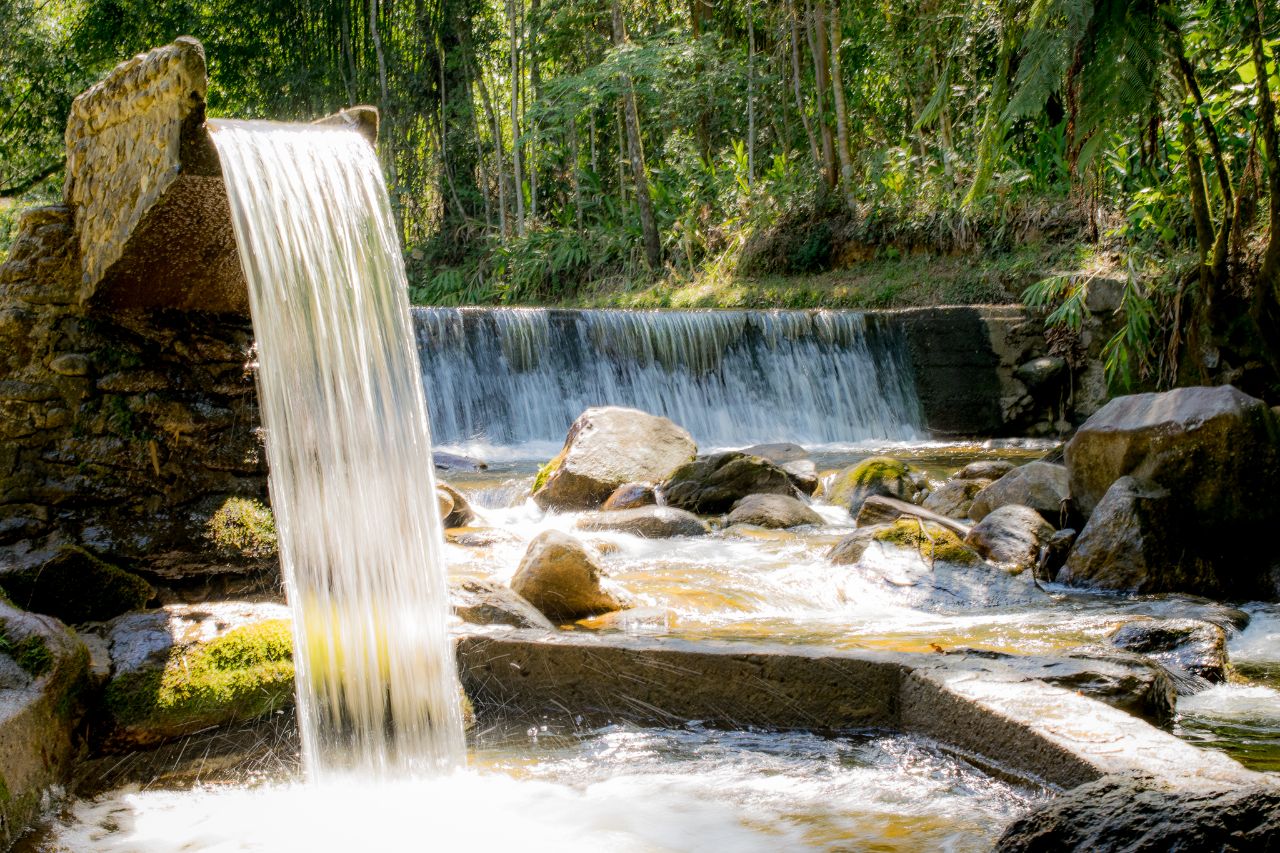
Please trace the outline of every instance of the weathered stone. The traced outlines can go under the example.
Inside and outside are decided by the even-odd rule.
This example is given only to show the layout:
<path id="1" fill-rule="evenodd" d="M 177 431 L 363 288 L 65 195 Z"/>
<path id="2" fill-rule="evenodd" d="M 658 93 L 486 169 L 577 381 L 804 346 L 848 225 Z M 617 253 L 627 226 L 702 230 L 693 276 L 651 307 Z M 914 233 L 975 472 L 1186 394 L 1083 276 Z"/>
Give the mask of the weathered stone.
<path id="1" fill-rule="evenodd" d="M 1132 776 L 1109 776 L 1069 791 L 1034 808 L 1030 813 L 1010 823 L 994 848 L 1005 853 L 1056 853 L 1068 851 L 1095 853 L 1168 853 L 1172 851 L 1217 851 L 1221 853 L 1249 853 L 1274 850 L 1280 834 L 1280 789 L 1270 783 L 1214 789 L 1194 788 Z"/>
<path id="2" fill-rule="evenodd" d="M 9 849 L 48 805 L 50 792 L 68 782 L 77 750 L 73 736 L 83 711 L 83 695 L 86 691 L 88 652 L 76 636 L 53 618 L 26 613 L 0 600 L 0 718 L 0 848 Z"/>
<path id="3" fill-rule="evenodd" d="M 563 450 L 540 471 L 534 484 L 533 499 L 543 508 L 578 510 L 598 508 L 619 485 L 631 482 L 661 482 L 694 457 L 697 447 L 687 432 L 669 420 L 632 409 L 607 407 L 587 409 L 569 429 Z"/>
<path id="4" fill-rule="evenodd" d="M 737 501 L 751 494 L 772 494 L 793 495 L 795 490 L 786 472 L 776 465 L 760 457 L 749 456 L 737 451 L 699 457 L 677 469 L 661 486 L 661 492 L 667 504 L 699 514 L 712 515 L 728 512 Z"/>
<path id="5" fill-rule="evenodd" d="M 436 469 L 443 471 L 463 471 L 472 472 L 488 469 L 487 463 L 467 456 L 437 450 L 433 452 L 433 462 Z"/>
<path id="6" fill-rule="evenodd" d="M 623 510 L 654 505 L 658 502 L 655 488 L 649 483 L 624 483 L 614 490 L 602 506 L 602 510 Z"/>
<path id="7" fill-rule="evenodd" d="M 827 553 L 826 557 L 829 562 L 836 565 L 850 565 L 858 563 L 867 549 L 875 539 L 876 534 L 884 529 L 885 525 L 861 527 L 840 539 Z"/>
<path id="8" fill-rule="evenodd" d="M 632 509 L 605 511 L 588 514 L 579 519 L 575 525 L 576 529 L 593 532 L 605 532 L 626 533 L 646 538 L 666 538 L 682 536 L 702 536 L 710 532 L 709 525 L 690 512 L 671 507 L 663 506 L 641 506 Z"/>
<path id="9" fill-rule="evenodd" d="M 743 449 L 741 452 L 747 455 L 760 457 L 779 465 L 791 462 L 809 460 L 809 453 L 802 446 L 791 443 L 768 443 L 755 445 Z"/>
<path id="10" fill-rule="evenodd" d="M 10 600 L 31 611 L 48 614 L 70 624 L 108 619 L 127 611 L 143 607 L 155 594 L 150 584 L 138 576 L 106 562 L 84 549 L 76 546 L 64 545 L 51 557 L 38 566 L 11 569 L 0 575 L 0 587 Z"/>
<path id="11" fill-rule="evenodd" d="M 1078 537 L 1058 578 L 1060 582 L 1091 587 L 1149 593 L 1176 591 L 1200 591 L 1221 588 L 1211 567 L 1184 547 L 1180 524 L 1169 491 L 1131 477 L 1122 477 L 1113 484 Z"/>
<path id="12" fill-rule="evenodd" d="M 287 607 L 271 603 L 223 602 L 193 606 L 177 605 L 122 615 L 98 629 L 109 643 L 113 673 L 103 695 L 110 728 L 103 745 L 109 750 L 130 749 L 158 743 L 210 727 L 256 718 L 293 703 L 294 679 L 291 632 Z"/>
<path id="13" fill-rule="evenodd" d="M 1274 498 L 1275 483 L 1280 476 L 1280 423 L 1265 403 L 1230 386 L 1181 388 L 1161 393 L 1131 395 L 1114 399 L 1084 423 L 1066 447 L 1072 497 L 1080 513 L 1090 514 L 1116 480 L 1125 475 L 1152 482 L 1173 492 L 1179 502 L 1198 515 L 1204 528 L 1211 523 L 1264 522 L 1280 517 L 1280 504 Z"/>
<path id="14" fill-rule="evenodd" d="M 92 368 L 88 357 L 80 353 L 65 353 L 52 358 L 49 367 L 54 373 L 64 376 L 86 376 L 91 372 Z"/>
<path id="15" fill-rule="evenodd" d="M 1067 365 L 1065 359 L 1057 356 L 1042 356 L 1019 365 L 1014 372 L 1017 377 L 1033 391 L 1045 387 L 1058 380 L 1065 374 Z"/>
<path id="16" fill-rule="evenodd" d="M 996 481 L 1014 469 L 1014 464 L 1004 460 L 978 460 L 968 464 L 955 475 L 955 479 L 982 480 Z"/>
<path id="17" fill-rule="evenodd" d="M 1014 469 L 977 493 L 970 508 L 970 517 L 977 521 L 998 507 L 1010 504 L 1017 504 L 1030 507 L 1050 519 L 1056 519 L 1061 515 L 1063 502 L 1068 498 L 1068 484 L 1067 469 L 1063 466 L 1045 462 L 1032 462 Z"/>
<path id="18" fill-rule="evenodd" d="M 540 628 L 546 630 L 554 630 L 555 626 L 536 608 L 512 589 L 492 581 L 473 578 L 450 579 L 449 589 L 451 609 L 463 621 L 475 624 L 496 624 L 522 628 Z"/>
<path id="19" fill-rule="evenodd" d="M 796 489 L 805 495 L 813 495 L 819 486 L 819 474 L 815 463 L 811 460 L 803 459 L 781 463 L 782 470 L 787 473 Z"/>
<path id="20" fill-rule="evenodd" d="M 754 494 L 743 498 L 735 503 L 727 519 L 728 524 L 748 524 L 768 528 L 777 528 L 784 529 L 808 525 L 820 525 L 824 523 L 823 518 L 797 498 L 788 495 L 770 494 Z"/>
<path id="21" fill-rule="evenodd" d="M 866 498 L 873 495 L 890 497 L 910 502 L 919 489 L 911 476 L 912 472 L 907 464 L 890 457 L 872 457 L 836 473 L 824 489 L 824 497 L 830 503 L 847 508 L 851 514 L 857 514 Z"/>
<path id="22" fill-rule="evenodd" d="M 924 508 L 943 515 L 955 518 L 967 518 L 974 498 L 980 490 L 991 484 L 991 479 L 967 479 L 958 478 L 949 480 L 930 492 L 921 504 Z"/>
<path id="23" fill-rule="evenodd" d="M 1116 647 L 1148 656 L 1160 663 L 1171 672 L 1180 693 L 1191 693 L 1206 685 L 1225 681 L 1227 664 L 1226 633 L 1222 627 L 1208 622 L 1190 619 L 1151 619 L 1147 618 L 1124 623 L 1110 635 L 1109 640 Z"/>
<path id="24" fill-rule="evenodd" d="M 443 481 L 437 481 L 436 489 L 438 494 L 442 493 L 449 498 L 449 510 L 445 512 L 442 504 L 441 513 L 442 524 L 447 529 L 473 526 L 479 517 L 463 494 L 449 484 Z"/>
<path id="25" fill-rule="evenodd" d="M 1079 533 L 1071 527 L 1054 532 L 1047 542 L 1043 560 L 1037 567 L 1036 577 L 1040 580 L 1050 581 L 1055 579 L 1067 560 Z"/>
<path id="26" fill-rule="evenodd" d="M 542 533 L 531 542 L 511 582 L 511 588 L 553 621 L 566 622 L 589 616 L 620 609 L 622 605 L 613 595 L 601 588 L 599 567 L 581 544 L 571 536 L 550 529 Z"/>
<path id="27" fill-rule="evenodd" d="M 1009 572 L 1016 574 L 1039 565 L 1042 548 L 1048 544 L 1055 531 L 1038 512 L 1028 507 L 1009 504 L 998 508 L 989 513 L 971 529 L 965 541 L 977 551 L 983 558 L 1006 567 Z"/>

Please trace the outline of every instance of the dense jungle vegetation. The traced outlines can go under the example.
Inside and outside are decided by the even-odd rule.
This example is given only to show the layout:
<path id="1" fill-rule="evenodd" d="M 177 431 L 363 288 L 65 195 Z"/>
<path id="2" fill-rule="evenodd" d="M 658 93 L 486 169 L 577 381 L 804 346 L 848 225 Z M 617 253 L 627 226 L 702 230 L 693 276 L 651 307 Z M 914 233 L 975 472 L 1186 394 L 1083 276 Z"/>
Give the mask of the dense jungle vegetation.
<path id="1" fill-rule="evenodd" d="M 1275 118 L 1280 11 L 1273 0 L 902 0 L 686 0 L 14 0 L 0 0 L 0 195 L 10 207 L 58 195 L 64 118 L 73 96 L 119 60 L 185 33 L 202 39 L 209 57 L 211 115 L 307 119 L 359 102 L 382 110 L 381 153 L 406 249 L 415 301 L 426 303 L 872 305 L 1023 298 L 1046 306 L 1067 347 L 1082 319 L 1089 282 L 1103 274 L 1126 281 L 1118 330 L 1106 353 L 1116 381 L 1156 384 L 1226 378 L 1269 390 L 1280 365 L 1280 165 Z"/>

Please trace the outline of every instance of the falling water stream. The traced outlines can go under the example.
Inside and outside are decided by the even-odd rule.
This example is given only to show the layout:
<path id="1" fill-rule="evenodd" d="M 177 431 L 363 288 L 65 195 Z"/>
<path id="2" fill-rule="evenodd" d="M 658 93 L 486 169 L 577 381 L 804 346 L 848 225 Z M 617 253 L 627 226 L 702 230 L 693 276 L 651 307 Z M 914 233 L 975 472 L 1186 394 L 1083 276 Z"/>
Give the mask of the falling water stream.
<path id="1" fill-rule="evenodd" d="M 463 737 L 455 665 L 446 629 L 446 588 L 434 494 L 429 432 L 418 357 L 410 328 L 405 275 L 392 214 L 375 152 L 356 131 L 260 122 L 217 122 L 211 134 L 219 150 L 239 253 L 245 270 L 258 352 L 258 388 L 287 595 L 293 612 L 300 726 L 306 767 L 314 779 L 344 769 L 382 776 L 455 767 L 463 760 Z"/>

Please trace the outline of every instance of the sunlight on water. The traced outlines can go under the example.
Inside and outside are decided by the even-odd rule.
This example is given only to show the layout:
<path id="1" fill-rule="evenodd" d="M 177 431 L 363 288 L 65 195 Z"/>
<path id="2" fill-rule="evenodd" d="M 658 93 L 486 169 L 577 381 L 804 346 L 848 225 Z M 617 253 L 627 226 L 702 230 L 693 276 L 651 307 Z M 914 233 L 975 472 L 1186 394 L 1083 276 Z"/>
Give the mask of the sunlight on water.
<path id="1" fill-rule="evenodd" d="M 221 160 L 240 255 L 245 269 L 258 352 L 258 388 L 285 582 L 293 613 L 300 722 L 306 766 L 315 779 L 344 768 L 379 775 L 450 768 L 462 761 L 463 736 L 454 661 L 445 628 L 446 600 L 427 417 L 406 297 L 407 283 L 383 178 L 373 148 L 354 130 L 260 122 L 218 121 L 211 126 Z"/>
<path id="2" fill-rule="evenodd" d="M 1005 823 L 1034 800 L 1035 794 L 994 780 L 917 739 L 889 734 L 826 739 L 814 735 L 613 727 L 585 737 L 541 734 L 478 749 L 472 755 L 473 769 L 435 780 L 353 784 L 338 780 L 312 787 L 286 783 L 247 787 L 205 787 L 187 791 L 120 791 L 77 805 L 40 849 L 47 852 L 85 849 L 155 853 L 184 850 L 253 851 L 322 851 L 428 849 L 442 850 L 603 851 L 949 850 L 984 851 Z"/>

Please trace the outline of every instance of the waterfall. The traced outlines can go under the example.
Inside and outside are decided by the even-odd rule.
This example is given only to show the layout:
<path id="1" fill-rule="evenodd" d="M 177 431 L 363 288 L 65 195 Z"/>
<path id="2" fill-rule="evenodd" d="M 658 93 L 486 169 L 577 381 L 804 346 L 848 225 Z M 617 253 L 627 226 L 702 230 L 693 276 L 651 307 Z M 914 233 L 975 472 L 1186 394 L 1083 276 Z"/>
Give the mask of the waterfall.
<path id="1" fill-rule="evenodd" d="M 246 274 L 258 354 L 258 388 L 285 586 L 293 613 L 298 706 L 305 767 L 313 780 L 348 770 L 380 777 L 448 769 L 462 763 L 464 742 L 455 665 L 446 627 L 447 607 L 440 524 L 435 500 L 428 419 L 410 321 L 405 274 L 387 193 L 374 151 L 354 130 L 261 122 L 211 122 L 222 166 L 239 254 Z"/>
<path id="2" fill-rule="evenodd" d="M 923 428 L 904 338 L 898 328 L 879 319 L 844 311 L 659 311 L 444 308 L 414 308 L 419 348 L 424 354 L 424 383 L 433 402 L 432 429 L 440 444 L 457 445 L 479 442 L 493 445 L 560 444 L 570 423 L 586 408 L 596 405 L 623 405 L 666 416 L 688 429 L 703 447 L 729 447 L 773 440 L 813 445 L 918 438 Z"/>

